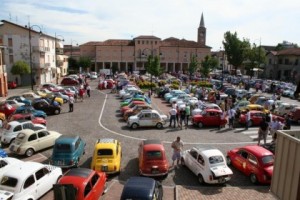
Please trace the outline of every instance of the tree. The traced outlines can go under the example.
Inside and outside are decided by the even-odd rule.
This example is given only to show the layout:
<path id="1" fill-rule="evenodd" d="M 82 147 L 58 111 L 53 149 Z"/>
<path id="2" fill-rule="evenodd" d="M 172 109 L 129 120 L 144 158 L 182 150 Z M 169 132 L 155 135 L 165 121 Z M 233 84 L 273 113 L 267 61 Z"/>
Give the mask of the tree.
<path id="1" fill-rule="evenodd" d="M 252 69 L 256 68 L 261 69 L 262 67 L 260 66 L 264 66 L 264 65 L 266 61 L 266 54 L 264 48 L 260 47 L 262 46 L 257 47 L 256 44 L 253 44 L 252 47 L 251 47 L 245 51 L 245 59 L 246 59 L 244 63 L 249 75 L 252 77 L 254 72 L 254 70 Z"/>
<path id="2" fill-rule="evenodd" d="M 191 58 L 191 61 L 189 65 L 188 72 L 189 70 L 190 80 L 191 80 L 193 74 L 197 71 L 199 64 L 195 55 L 194 54 Z"/>
<path id="3" fill-rule="evenodd" d="M 73 57 L 69 57 L 68 60 L 69 67 L 69 71 L 73 71 L 78 72 L 79 70 L 79 66 L 77 60 L 76 61 Z"/>
<path id="4" fill-rule="evenodd" d="M 164 71 L 162 67 L 161 69 L 160 63 L 160 60 L 158 56 L 154 56 L 154 57 L 151 55 L 149 55 L 147 60 L 146 67 L 145 65 L 146 70 L 150 75 L 151 89 L 152 91 L 152 76 L 156 76 L 157 77 L 161 75 Z"/>
<path id="5" fill-rule="evenodd" d="M 209 77 L 208 76 L 211 70 L 217 68 L 218 64 L 218 60 L 215 58 L 208 55 L 207 55 L 201 63 L 200 73 L 205 77 Z"/>
<path id="6" fill-rule="evenodd" d="M 85 71 L 87 71 L 85 70 L 91 66 L 91 59 L 88 57 L 80 57 L 78 63 L 79 67 L 83 67 L 81 68 Z"/>
<path id="7" fill-rule="evenodd" d="M 237 33 L 236 32 L 233 34 L 228 31 L 224 35 L 224 39 L 223 44 L 227 58 L 228 62 L 235 68 L 235 72 L 242 64 L 245 59 L 245 53 L 249 47 L 250 46 L 248 41 L 244 40 L 242 41 L 237 37 Z"/>
<path id="8" fill-rule="evenodd" d="M 30 67 L 25 61 L 18 61 L 14 63 L 12 67 L 11 72 L 14 75 L 19 75 L 21 76 L 25 74 L 29 74 L 31 72 Z"/>

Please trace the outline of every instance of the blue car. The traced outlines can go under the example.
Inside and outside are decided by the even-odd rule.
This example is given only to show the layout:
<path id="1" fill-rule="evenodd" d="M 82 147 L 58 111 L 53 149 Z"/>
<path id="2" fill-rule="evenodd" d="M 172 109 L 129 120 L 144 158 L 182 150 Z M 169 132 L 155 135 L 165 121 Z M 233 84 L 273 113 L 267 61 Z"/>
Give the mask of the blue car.
<path id="1" fill-rule="evenodd" d="M 63 168 L 78 167 L 80 159 L 85 153 L 85 149 L 86 143 L 78 136 L 62 136 L 58 138 L 57 138 L 54 145 L 52 154 L 51 161 L 50 161 L 52 165 L 57 166 Z"/>
<path id="2" fill-rule="evenodd" d="M 7 155 L 7 152 L 5 151 L 2 148 L 0 148 L 0 157 L 3 158 L 7 157 L 8 155 Z M 0 146 L 1 147 L 1 146 Z"/>
<path id="3" fill-rule="evenodd" d="M 19 95 L 15 96 L 12 96 L 6 99 L 9 100 L 16 100 L 17 102 L 24 103 L 26 105 L 31 105 L 31 101 L 27 99 L 22 96 L 17 96 Z"/>
<path id="4" fill-rule="evenodd" d="M 32 106 L 28 106 L 24 105 L 26 106 L 22 106 L 18 108 L 17 108 L 14 114 L 29 114 L 27 113 L 33 114 L 34 117 L 41 117 L 45 119 L 47 116 L 45 112 L 43 111 L 34 109 Z"/>

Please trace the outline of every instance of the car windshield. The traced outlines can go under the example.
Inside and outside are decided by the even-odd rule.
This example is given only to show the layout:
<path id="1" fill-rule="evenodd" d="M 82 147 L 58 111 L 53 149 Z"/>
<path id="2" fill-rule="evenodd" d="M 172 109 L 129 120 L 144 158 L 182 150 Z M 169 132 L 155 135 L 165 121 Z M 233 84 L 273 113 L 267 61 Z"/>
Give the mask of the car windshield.
<path id="1" fill-rule="evenodd" d="M 274 163 L 274 156 L 273 155 L 270 155 L 262 157 L 262 161 L 263 165 L 269 165 Z"/>
<path id="2" fill-rule="evenodd" d="M 16 178 L 5 176 L 4 175 L 1 181 L 1 185 L 4 186 L 11 187 L 15 187 L 17 185 L 18 181 Z"/>
<path id="3" fill-rule="evenodd" d="M 146 157 L 149 159 L 162 159 L 162 152 L 160 151 L 147 151 L 146 153 Z"/>
<path id="4" fill-rule="evenodd" d="M 111 149 L 100 149 L 97 151 L 97 155 L 100 156 L 112 156 L 113 154 L 113 150 Z"/>
<path id="5" fill-rule="evenodd" d="M 224 161 L 223 157 L 219 155 L 217 156 L 213 156 L 209 157 L 209 162 L 210 164 L 214 164 L 223 163 Z"/>
<path id="6" fill-rule="evenodd" d="M 56 150 L 62 152 L 70 152 L 71 151 L 71 147 L 70 144 L 56 144 L 55 147 Z"/>

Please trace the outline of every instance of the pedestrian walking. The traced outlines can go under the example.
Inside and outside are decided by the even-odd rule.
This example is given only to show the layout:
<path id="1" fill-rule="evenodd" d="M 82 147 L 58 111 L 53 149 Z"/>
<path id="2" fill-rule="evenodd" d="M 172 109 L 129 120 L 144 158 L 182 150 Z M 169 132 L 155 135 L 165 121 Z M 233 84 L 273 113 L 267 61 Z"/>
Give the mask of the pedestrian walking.
<path id="1" fill-rule="evenodd" d="M 185 119 L 186 121 L 186 113 L 185 108 L 180 108 L 180 128 L 183 129 L 183 122 L 185 125 L 186 127 Z"/>
<path id="2" fill-rule="evenodd" d="M 190 104 L 187 104 L 185 109 L 186 119 L 185 125 L 186 123 L 185 129 L 187 129 L 188 128 L 189 120 L 191 113 L 191 111 Z"/>
<path id="3" fill-rule="evenodd" d="M 90 92 L 91 88 L 89 84 L 88 83 L 86 88 L 87 94 L 87 96 L 90 97 Z"/>
<path id="4" fill-rule="evenodd" d="M 236 112 L 235 111 L 233 107 L 231 107 L 228 111 L 228 113 L 226 114 L 228 114 L 229 128 L 234 128 L 234 120 Z"/>
<path id="5" fill-rule="evenodd" d="M 251 117 L 249 109 L 246 109 L 246 121 L 245 128 L 247 131 L 250 123 Z"/>
<path id="6" fill-rule="evenodd" d="M 84 88 L 81 86 L 79 90 L 79 97 L 81 100 L 82 101 L 83 101 L 84 95 L 85 91 L 84 93 Z"/>
<path id="7" fill-rule="evenodd" d="M 73 112 L 74 104 L 75 99 L 73 98 L 75 97 L 71 96 L 69 98 L 69 112 Z"/>
<path id="8" fill-rule="evenodd" d="M 177 112 L 176 108 L 171 108 L 170 112 L 169 110 L 170 118 L 170 122 L 169 127 L 171 127 L 173 121 L 174 121 L 174 125 L 173 128 L 177 127 L 176 126 L 176 118 Z"/>
<path id="9" fill-rule="evenodd" d="M 262 138 L 264 142 L 264 146 L 266 144 L 266 140 L 268 133 L 269 125 L 265 118 L 263 118 L 261 123 L 260 124 L 258 132 L 258 144 L 256 145 L 260 145 L 260 142 Z"/>
<path id="10" fill-rule="evenodd" d="M 179 163 L 181 159 L 181 155 L 183 147 L 183 142 L 182 142 L 180 137 L 178 136 L 175 141 L 173 141 L 171 146 L 173 149 L 172 161 L 173 161 L 172 166 L 173 168 L 176 160 L 177 166 L 178 167 L 179 167 Z"/>

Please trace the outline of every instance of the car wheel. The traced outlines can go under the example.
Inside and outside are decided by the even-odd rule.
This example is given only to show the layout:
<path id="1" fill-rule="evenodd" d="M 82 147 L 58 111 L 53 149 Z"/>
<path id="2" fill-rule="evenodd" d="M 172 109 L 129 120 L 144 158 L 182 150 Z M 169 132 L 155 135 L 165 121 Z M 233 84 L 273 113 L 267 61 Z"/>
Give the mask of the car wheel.
<path id="1" fill-rule="evenodd" d="M 227 165 L 231 165 L 231 158 L 228 156 L 226 156 L 226 161 Z"/>
<path id="2" fill-rule="evenodd" d="M 200 173 L 198 176 L 198 181 L 200 184 L 204 184 L 205 183 L 202 175 Z"/>
<path id="3" fill-rule="evenodd" d="M 162 123 L 157 123 L 156 126 L 157 129 L 162 129 L 163 127 Z"/>
<path id="4" fill-rule="evenodd" d="M 138 128 L 138 124 L 137 123 L 133 123 L 131 126 L 132 129 L 137 129 Z"/>
<path id="5" fill-rule="evenodd" d="M 251 174 L 250 177 L 250 179 L 251 183 L 256 184 L 257 184 L 258 181 L 256 175 L 255 174 Z"/>
<path id="6" fill-rule="evenodd" d="M 57 110 L 54 110 L 54 114 L 56 115 L 60 114 L 60 110 L 59 109 L 55 109 Z"/>
<path id="7" fill-rule="evenodd" d="M 198 125 L 199 128 L 203 128 L 203 123 L 201 122 L 199 122 Z"/>
<path id="8" fill-rule="evenodd" d="M 31 157 L 34 153 L 34 151 L 31 147 L 30 149 L 27 149 L 25 153 L 25 154 L 27 157 Z"/>

